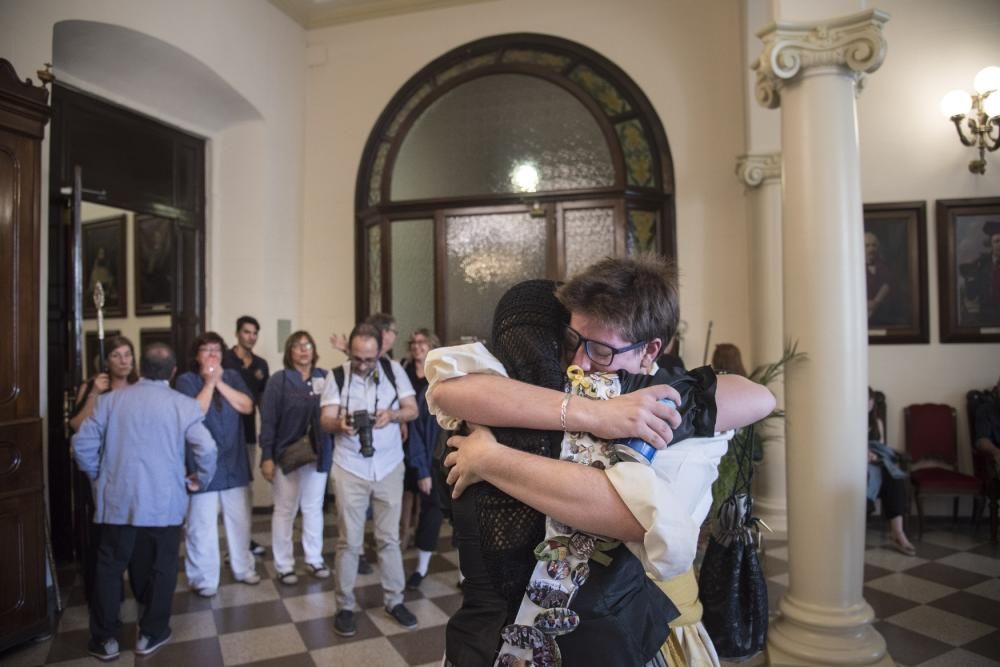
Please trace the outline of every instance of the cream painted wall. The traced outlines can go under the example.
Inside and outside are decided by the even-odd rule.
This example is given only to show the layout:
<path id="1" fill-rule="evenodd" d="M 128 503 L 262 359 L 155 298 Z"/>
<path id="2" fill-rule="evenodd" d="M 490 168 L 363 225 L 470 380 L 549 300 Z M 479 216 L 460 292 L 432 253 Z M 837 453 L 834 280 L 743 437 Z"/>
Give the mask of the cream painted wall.
<path id="1" fill-rule="evenodd" d="M 904 405 L 923 402 L 946 403 L 958 409 L 960 457 L 965 470 L 972 470 L 964 394 L 970 389 L 991 386 L 1000 375 L 1000 344 L 940 344 L 935 199 L 1000 196 L 1000 154 L 989 155 L 986 176 L 972 175 L 966 167 L 974 152 L 960 145 L 953 126 L 938 110 L 938 102 L 945 92 L 959 87 L 971 92 L 973 75 L 986 65 L 1000 65 L 1000 4 L 993 0 L 968 0 L 946 4 L 931 0 L 883 0 L 873 5 L 892 14 L 885 31 L 889 50 L 883 67 L 871 76 L 857 102 L 862 165 L 862 190 L 865 203 L 923 200 L 927 202 L 930 345 L 874 345 L 869 347 L 870 383 L 887 394 L 889 439 L 902 447 Z"/>
<path id="2" fill-rule="evenodd" d="M 748 348 L 749 334 L 745 211 L 741 185 L 731 176 L 734 156 L 743 151 L 744 127 L 738 93 L 742 86 L 740 16 L 738 3 L 695 3 L 676 0 L 623 0 L 613 3 L 596 0 L 553 0 L 542 4 L 525 0 L 498 0 L 310 31 L 308 37 L 313 64 L 307 74 L 304 225 L 301 244 L 302 306 L 303 324 L 317 334 L 350 329 L 354 318 L 354 200 L 357 171 L 365 142 L 379 114 L 398 89 L 425 64 L 455 47 L 481 37 L 512 32 L 545 33 L 580 42 L 612 60 L 639 84 L 658 112 L 670 143 L 675 167 L 682 316 L 689 324 L 685 355 L 689 363 L 700 363 L 708 319 L 715 320 L 713 341 L 731 341 Z"/>
<path id="3" fill-rule="evenodd" d="M 274 338 L 277 318 L 297 319 L 299 313 L 297 256 L 301 205 L 305 40 L 305 32 L 267 2 L 181 0 L 174 2 L 104 0 L 72 1 L 46 0 L 0 0 L 0 55 L 10 60 L 22 76 L 32 75 L 42 62 L 51 61 L 53 27 L 59 21 L 74 19 L 109 23 L 135 30 L 177 47 L 215 71 L 256 109 L 262 119 L 214 132 L 169 118 L 160 118 L 209 139 L 209 181 L 207 191 L 208 280 L 207 327 L 231 335 L 235 318 L 247 311 L 256 314 L 262 322 L 261 352 L 272 362 L 281 361 Z M 97 91 L 104 96 L 157 117 L 157 111 L 143 105 L 142 91 L 130 90 L 127 96 L 105 87 Z M 48 142 L 44 146 L 43 185 L 48 183 Z M 87 89 L 87 82 L 74 77 L 74 83 Z"/>
<path id="4" fill-rule="evenodd" d="M 172 45 L 211 68 L 256 110 L 261 120 L 234 126 L 223 118 L 214 121 L 215 132 L 167 117 L 145 104 L 143 88 L 131 85 L 126 93 L 107 84 L 99 88 L 76 76 L 73 84 L 208 138 L 207 230 L 207 326 L 232 339 L 235 318 L 249 311 L 263 323 L 258 351 L 275 367 L 280 367 L 276 327 L 278 318 L 299 319 L 299 260 L 302 194 L 305 31 L 266 1 L 220 0 L 205 3 L 198 0 L 0 0 L 0 56 L 9 59 L 22 77 L 30 76 L 53 56 L 53 28 L 57 22 L 72 19 L 102 22 L 129 28 Z M 42 351 L 45 343 L 47 253 L 43 249 L 41 285 Z M 41 248 L 47 247 L 46 228 L 48 197 L 43 189 Z M 42 188 L 48 188 L 48 140 L 43 145 Z M 40 369 L 43 416 L 47 416 L 45 359 Z M 151 68 L 137 74 L 155 84 L 157 72 Z"/>

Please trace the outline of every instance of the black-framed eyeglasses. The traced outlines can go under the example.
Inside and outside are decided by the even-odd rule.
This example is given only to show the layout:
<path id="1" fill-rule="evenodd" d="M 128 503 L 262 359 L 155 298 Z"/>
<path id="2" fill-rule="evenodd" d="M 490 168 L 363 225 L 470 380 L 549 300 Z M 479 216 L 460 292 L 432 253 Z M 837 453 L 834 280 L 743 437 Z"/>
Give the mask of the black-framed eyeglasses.
<path id="1" fill-rule="evenodd" d="M 587 338 L 583 336 L 573 328 L 567 325 L 565 329 L 565 347 L 567 355 L 573 355 L 582 344 L 586 354 L 593 362 L 603 366 L 610 366 L 614 359 L 615 355 L 633 351 L 646 345 L 646 341 L 640 341 L 621 348 L 615 348 L 605 343 Z"/>

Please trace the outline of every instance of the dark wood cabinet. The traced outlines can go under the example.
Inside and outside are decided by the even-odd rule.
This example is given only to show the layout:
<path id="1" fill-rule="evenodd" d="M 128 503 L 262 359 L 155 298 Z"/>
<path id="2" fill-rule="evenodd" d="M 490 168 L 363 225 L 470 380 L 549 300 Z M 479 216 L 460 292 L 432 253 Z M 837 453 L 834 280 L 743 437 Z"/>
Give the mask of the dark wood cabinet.
<path id="1" fill-rule="evenodd" d="M 0 333 L 0 437 L 0 645 L 0 650 L 49 630 L 46 605 L 43 458 L 39 401 L 39 243 L 41 144 L 45 125 L 49 119 L 48 91 L 19 79 L 10 63 L 0 58 Z"/>

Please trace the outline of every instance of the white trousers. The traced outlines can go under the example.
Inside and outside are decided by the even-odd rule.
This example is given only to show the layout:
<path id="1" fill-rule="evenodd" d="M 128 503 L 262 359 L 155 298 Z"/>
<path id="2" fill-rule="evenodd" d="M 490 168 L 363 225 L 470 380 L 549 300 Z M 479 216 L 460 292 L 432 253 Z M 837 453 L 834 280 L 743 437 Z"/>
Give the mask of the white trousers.
<path id="1" fill-rule="evenodd" d="M 306 563 L 319 566 L 322 562 L 323 532 L 324 522 L 322 508 L 326 486 L 327 474 L 318 472 L 315 463 L 304 465 L 286 476 L 276 464 L 273 480 L 272 550 L 276 570 L 280 573 L 294 571 L 293 524 L 296 515 L 301 508 L 302 516 L 302 534 L 301 539 Z"/>
<path id="2" fill-rule="evenodd" d="M 185 550 L 185 571 L 190 585 L 196 589 L 218 589 L 220 576 L 220 558 L 218 524 L 218 515 L 221 508 L 232 572 L 236 579 L 243 579 L 255 571 L 255 560 L 249 549 L 251 529 L 251 517 L 247 503 L 248 487 L 244 486 L 220 491 L 209 491 L 191 495 L 186 525 Z"/>

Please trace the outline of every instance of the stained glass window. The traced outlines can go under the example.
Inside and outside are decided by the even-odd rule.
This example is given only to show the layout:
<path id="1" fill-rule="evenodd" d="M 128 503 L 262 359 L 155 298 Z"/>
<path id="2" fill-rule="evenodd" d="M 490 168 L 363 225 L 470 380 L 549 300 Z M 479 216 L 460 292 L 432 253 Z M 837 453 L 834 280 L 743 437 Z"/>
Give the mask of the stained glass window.
<path id="1" fill-rule="evenodd" d="M 382 300 L 381 259 L 382 255 L 381 238 L 381 227 L 376 224 L 368 228 L 368 287 L 369 311 L 373 313 L 382 311 Z"/>

